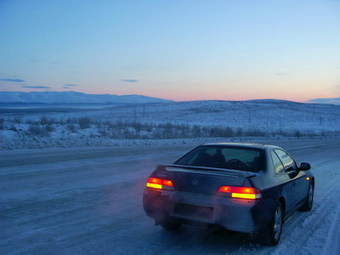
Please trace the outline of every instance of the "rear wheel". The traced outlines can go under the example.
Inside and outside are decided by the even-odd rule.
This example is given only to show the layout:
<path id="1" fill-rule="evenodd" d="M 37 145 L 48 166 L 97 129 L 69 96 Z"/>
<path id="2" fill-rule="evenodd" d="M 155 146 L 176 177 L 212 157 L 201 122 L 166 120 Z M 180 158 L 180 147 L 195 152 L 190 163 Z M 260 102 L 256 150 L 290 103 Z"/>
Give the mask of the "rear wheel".
<path id="1" fill-rule="evenodd" d="M 300 210 L 303 211 L 311 211 L 313 206 L 314 194 L 314 185 L 312 184 L 311 183 L 309 189 L 308 194 L 304 203 L 301 207 Z"/>
<path id="2" fill-rule="evenodd" d="M 257 237 L 258 241 L 263 244 L 273 246 L 278 244 L 279 243 L 282 231 L 283 223 L 283 209 L 281 204 L 279 204 L 274 213 L 273 218 L 271 222 L 267 228 L 261 232 L 259 234 Z"/>

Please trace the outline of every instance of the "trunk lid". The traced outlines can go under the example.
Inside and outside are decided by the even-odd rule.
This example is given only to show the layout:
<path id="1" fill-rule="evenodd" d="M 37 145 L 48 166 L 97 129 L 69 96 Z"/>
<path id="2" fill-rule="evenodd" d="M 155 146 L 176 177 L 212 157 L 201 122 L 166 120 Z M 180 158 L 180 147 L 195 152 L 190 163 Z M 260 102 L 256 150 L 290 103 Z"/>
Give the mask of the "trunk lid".
<path id="1" fill-rule="evenodd" d="M 246 179 L 250 177 L 255 176 L 256 174 L 249 172 L 234 170 L 215 168 L 201 167 L 182 165 L 163 165 L 158 168 L 159 172 L 159 176 L 164 175 L 168 178 L 174 183 L 174 187 L 175 191 L 184 192 L 188 192 L 206 194 L 215 194 L 219 187 L 227 185 L 234 186 L 243 186 Z"/>

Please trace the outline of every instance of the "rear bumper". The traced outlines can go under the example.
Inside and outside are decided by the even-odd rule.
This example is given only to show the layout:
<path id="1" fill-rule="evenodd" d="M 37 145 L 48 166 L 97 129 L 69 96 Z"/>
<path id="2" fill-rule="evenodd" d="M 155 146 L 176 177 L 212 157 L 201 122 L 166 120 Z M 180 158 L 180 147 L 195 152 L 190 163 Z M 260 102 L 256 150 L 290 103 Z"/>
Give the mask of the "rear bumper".
<path id="1" fill-rule="evenodd" d="M 272 213 L 267 211 L 272 207 L 262 200 L 253 200 L 229 198 L 223 196 L 199 194 L 187 192 L 163 191 L 153 190 L 146 188 L 143 197 L 143 204 L 146 214 L 152 218 L 157 222 L 161 222 L 170 217 L 185 221 L 219 225 L 230 230 L 242 232 L 254 232 L 259 230 L 265 228 L 270 221 Z M 265 212 L 262 210 L 268 210 Z"/>

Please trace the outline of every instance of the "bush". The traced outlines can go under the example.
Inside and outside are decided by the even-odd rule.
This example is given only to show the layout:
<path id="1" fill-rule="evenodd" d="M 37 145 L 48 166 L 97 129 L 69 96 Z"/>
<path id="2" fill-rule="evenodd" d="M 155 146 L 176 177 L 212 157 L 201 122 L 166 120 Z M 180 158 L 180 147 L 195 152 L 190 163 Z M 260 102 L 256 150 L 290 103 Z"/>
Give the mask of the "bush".
<path id="1" fill-rule="evenodd" d="M 232 128 L 228 127 L 207 127 L 205 128 L 204 129 L 204 133 L 206 133 L 208 137 L 230 137 L 234 136 L 234 132 L 233 132 Z"/>
<path id="2" fill-rule="evenodd" d="M 48 132 L 52 132 L 56 130 L 55 129 L 52 124 L 48 124 L 45 126 L 45 130 Z"/>
<path id="3" fill-rule="evenodd" d="M 45 128 L 38 125 L 30 125 L 30 126 L 27 131 L 27 134 L 30 135 L 36 136 L 45 137 L 49 136 L 49 132 L 48 131 L 47 132 Z"/>
<path id="4" fill-rule="evenodd" d="M 192 129 L 192 135 L 195 137 L 200 137 L 201 135 L 201 128 L 199 126 L 195 125 L 194 125 Z"/>
<path id="5" fill-rule="evenodd" d="M 15 128 L 17 127 L 13 125 L 11 126 L 10 126 L 8 130 L 15 131 L 13 132 L 18 132 L 17 128 Z"/>
<path id="6" fill-rule="evenodd" d="M 40 123 L 40 124 L 45 125 L 49 125 L 56 124 L 57 122 L 56 120 L 52 118 L 48 118 L 44 116 L 42 118 L 41 116 Z"/>
<path id="7" fill-rule="evenodd" d="M 268 131 L 256 128 L 242 127 L 234 128 L 227 126 L 208 126 L 176 124 L 170 122 L 164 123 L 145 123 L 134 121 L 118 121 L 114 122 L 106 121 L 93 121 L 90 117 L 74 118 L 68 118 L 63 121 L 51 118 L 43 117 L 37 120 L 26 120 L 25 122 L 29 127 L 25 133 L 29 135 L 38 136 L 47 136 L 61 126 L 64 126 L 66 130 L 72 133 L 77 133 L 80 129 L 84 129 L 92 127 L 95 133 L 98 133 L 100 137 L 115 139 L 162 139 L 185 138 L 212 137 L 240 137 L 255 136 L 259 137 L 268 136 L 284 136 L 288 137 L 293 136 L 299 137 L 306 136 L 324 136 L 331 135 L 331 132 L 312 133 L 314 132 L 307 133 L 300 130 L 291 130 L 281 129 L 273 131 Z M 0 118 L 0 130 L 10 126 L 12 130 L 19 133 L 22 132 L 22 126 L 14 123 L 22 121 L 20 120 L 9 119 L 7 124 L 4 119 Z M 91 135 L 92 138 L 98 135 Z M 334 132 L 334 135 L 339 135 Z"/>
<path id="8" fill-rule="evenodd" d="M 302 133 L 298 130 L 295 131 L 295 136 L 298 137 L 302 137 Z"/>
<path id="9" fill-rule="evenodd" d="M 246 131 L 246 132 L 245 136 L 249 136 L 260 137 L 266 136 L 266 132 L 256 129 L 252 129 L 254 130 L 250 130 Z"/>
<path id="10" fill-rule="evenodd" d="M 13 120 L 13 123 L 17 124 L 21 124 L 22 123 L 22 119 L 20 117 L 16 116 Z"/>
<path id="11" fill-rule="evenodd" d="M 69 124 L 66 126 L 67 130 L 68 130 L 72 133 L 76 133 L 77 128 L 76 127 L 74 124 Z"/>
<path id="12" fill-rule="evenodd" d="M 42 125 L 46 125 L 48 121 L 47 118 L 48 117 L 42 117 L 40 120 L 40 124 Z"/>
<path id="13" fill-rule="evenodd" d="M 4 124 L 5 120 L 2 118 L 0 118 L 0 130 L 4 130 L 5 128 Z"/>
<path id="14" fill-rule="evenodd" d="M 85 129 L 90 127 L 91 121 L 91 119 L 87 117 L 82 117 L 84 118 L 81 118 L 78 120 L 79 126 L 81 129 Z"/>

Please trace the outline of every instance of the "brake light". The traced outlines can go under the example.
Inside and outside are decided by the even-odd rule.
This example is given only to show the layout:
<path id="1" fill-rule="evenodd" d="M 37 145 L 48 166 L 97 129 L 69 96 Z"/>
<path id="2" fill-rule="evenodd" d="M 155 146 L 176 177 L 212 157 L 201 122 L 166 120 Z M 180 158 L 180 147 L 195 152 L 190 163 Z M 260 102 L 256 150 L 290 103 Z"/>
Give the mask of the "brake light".
<path id="1" fill-rule="evenodd" d="M 157 189 L 162 189 L 173 190 L 173 188 L 174 186 L 172 181 L 171 180 L 167 180 L 159 178 L 149 177 L 146 184 L 147 187 Z"/>
<path id="2" fill-rule="evenodd" d="M 258 199 L 262 197 L 261 193 L 258 189 L 251 187 L 244 187 L 226 186 L 221 186 L 218 190 L 218 192 L 220 192 L 228 194 L 233 198 L 252 199 Z"/>

